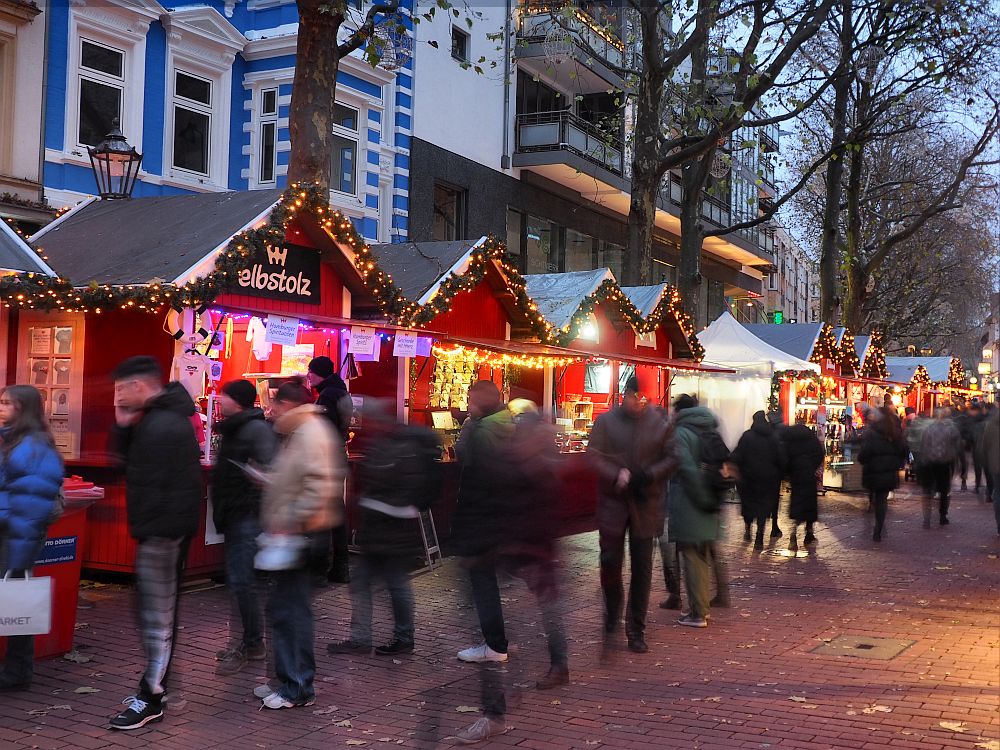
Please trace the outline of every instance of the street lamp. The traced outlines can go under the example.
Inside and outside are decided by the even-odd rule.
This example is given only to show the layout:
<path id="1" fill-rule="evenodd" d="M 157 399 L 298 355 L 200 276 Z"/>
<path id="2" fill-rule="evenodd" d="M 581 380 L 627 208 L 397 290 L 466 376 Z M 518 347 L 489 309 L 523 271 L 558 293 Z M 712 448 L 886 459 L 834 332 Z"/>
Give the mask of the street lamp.
<path id="1" fill-rule="evenodd" d="M 112 129 L 96 147 L 88 148 L 90 158 L 100 197 L 106 200 L 127 199 L 131 196 L 142 159 L 142 154 L 138 153 L 133 146 L 129 145 L 119 126 L 119 119 L 115 118 L 112 125 Z"/>

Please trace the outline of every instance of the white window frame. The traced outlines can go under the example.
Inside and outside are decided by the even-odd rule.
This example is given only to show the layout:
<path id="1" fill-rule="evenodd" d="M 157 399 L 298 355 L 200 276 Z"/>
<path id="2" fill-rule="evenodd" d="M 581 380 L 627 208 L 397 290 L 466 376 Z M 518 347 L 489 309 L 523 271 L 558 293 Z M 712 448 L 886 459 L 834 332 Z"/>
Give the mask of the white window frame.
<path id="1" fill-rule="evenodd" d="M 118 118 L 120 123 L 126 104 L 126 78 L 128 71 L 128 64 L 129 50 L 81 36 L 75 40 L 78 45 L 79 62 L 77 72 L 78 97 L 82 98 L 83 82 L 85 80 L 117 90 L 119 94 L 119 111 Z M 83 44 L 90 44 L 120 54 L 122 70 L 120 77 L 115 75 L 84 66 L 82 59 Z M 82 102 L 78 99 L 73 123 L 74 131 L 74 140 L 77 147 L 85 148 L 98 144 L 84 144 L 79 136 L 80 122 L 80 106 Z"/>
<path id="2" fill-rule="evenodd" d="M 70 161 L 89 165 L 86 147 L 78 143 L 79 127 L 80 77 L 96 78 L 101 74 L 84 71 L 81 64 L 82 39 L 124 52 L 120 128 L 130 142 L 140 148 L 143 141 L 143 120 L 146 36 L 153 11 L 145 14 L 106 4 L 99 7 L 71 4 L 68 41 L 68 59 L 64 119 L 64 156 L 69 155 Z"/>
<path id="3" fill-rule="evenodd" d="M 256 163 L 252 168 L 254 172 L 254 181 L 256 185 L 270 186 L 275 185 L 277 181 L 278 123 L 278 114 L 280 109 L 279 92 L 279 87 L 275 85 L 261 88 L 258 93 L 257 104 L 258 120 L 256 124 Z M 274 130 L 274 141 L 271 167 L 272 171 L 271 179 L 267 180 L 263 179 L 264 157 L 264 130 L 266 125 L 271 125 Z M 274 92 L 275 104 L 273 112 L 264 112 L 264 99 L 267 92 Z"/>
<path id="4" fill-rule="evenodd" d="M 355 142 L 355 161 L 354 192 L 345 191 L 332 187 L 333 180 L 331 180 L 331 192 L 341 196 L 348 196 L 362 199 L 362 183 L 367 183 L 367 175 L 362 175 L 363 165 L 367 165 L 367 107 L 352 100 L 345 101 L 338 98 L 336 104 L 353 110 L 357 113 L 356 118 L 357 128 L 353 130 L 335 123 L 332 127 L 332 135 Z"/>
<path id="5" fill-rule="evenodd" d="M 172 136 L 169 142 L 169 169 L 183 175 L 190 175 L 200 178 L 210 178 L 212 173 L 212 167 L 214 152 L 217 147 L 215 133 L 217 124 L 214 118 L 214 106 L 217 96 L 215 80 L 180 67 L 174 67 L 171 76 L 171 90 L 170 105 L 164 121 L 169 120 L 169 126 Z M 173 138 L 176 112 L 178 108 L 206 116 L 208 120 L 208 148 L 206 162 L 207 171 L 203 172 L 177 166 L 174 162 L 175 158 Z M 177 79 L 180 74 L 209 84 L 209 104 L 195 100 L 189 99 L 177 93 L 176 89 Z"/>

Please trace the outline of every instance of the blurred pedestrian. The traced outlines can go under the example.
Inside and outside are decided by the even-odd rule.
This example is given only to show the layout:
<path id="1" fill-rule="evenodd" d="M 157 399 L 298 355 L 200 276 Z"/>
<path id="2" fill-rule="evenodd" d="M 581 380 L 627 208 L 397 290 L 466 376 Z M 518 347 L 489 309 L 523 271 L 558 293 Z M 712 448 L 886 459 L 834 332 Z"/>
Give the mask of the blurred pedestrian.
<path id="1" fill-rule="evenodd" d="M 677 466 L 671 426 L 661 410 L 647 407 L 640 391 L 637 378 L 633 375 L 627 380 L 621 404 L 597 418 L 590 436 L 588 452 L 593 459 L 599 477 L 597 515 L 600 549 L 601 582 L 605 605 L 605 633 L 615 633 L 622 618 L 623 591 L 622 572 L 626 534 L 628 539 L 631 574 L 625 630 L 629 649 L 637 653 L 646 653 L 645 628 L 651 584 L 653 543 L 663 528 L 662 501 L 665 481 Z"/>
<path id="2" fill-rule="evenodd" d="M 47 528 L 59 510 L 57 501 L 63 481 L 63 465 L 61 457 L 55 447 L 44 414 L 40 392 L 30 385 L 11 385 L 0 390 L 0 579 L 8 574 L 16 578 L 30 574 L 35 561 L 45 542 Z M 0 691 L 23 691 L 29 688 L 33 677 L 34 635 L 8 637 L 6 656 L 0 675 Z"/>
<path id="3" fill-rule="evenodd" d="M 986 414 L 982 405 L 978 400 L 974 400 L 969 406 L 969 420 L 970 444 L 969 449 L 972 457 L 975 482 L 975 491 L 977 495 L 982 491 L 984 483 L 984 473 L 986 474 L 987 496 L 989 495 L 989 487 L 988 472 L 983 471 L 983 456 L 981 450 L 981 440 L 986 421 Z"/>
<path id="4" fill-rule="evenodd" d="M 544 421 L 535 404 L 528 399 L 518 398 L 508 404 L 515 423 L 511 457 L 516 479 L 511 495 L 511 534 L 502 547 L 503 568 L 526 583 L 538 603 L 547 639 L 550 661 L 549 671 L 535 684 L 538 689 L 549 689 L 569 683 L 568 654 L 560 593 L 556 541 L 559 529 L 558 489 L 559 455 L 552 426 Z"/>
<path id="5" fill-rule="evenodd" d="M 457 453 L 461 466 L 459 495 L 452 523 L 451 544 L 468 571 L 472 596 L 485 642 L 462 650 L 456 655 L 460 661 L 481 664 L 481 700 L 484 716 L 455 736 L 460 743 L 474 743 L 505 732 L 506 699 L 500 676 L 493 665 L 508 661 L 508 648 L 497 574 L 497 562 L 501 545 L 506 542 L 512 518 L 512 493 L 516 480 L 511 459 L 511 443 L 515 430 L 512 414 L 505 406 L 498 388 L 492 381 L 481 380 L 469 387 L 469 417 L 463 425 L 457 445 Z"/>
<path id="6" fill-rule="evenodd" d="M 187 390 L 177 381 L 163 385 L 162 369 L 155 357 L 137 356 L 123 361 L 114 372 L 116 427 L 112 435 L 115 453 L 124 461 L 127 511 L 131 535 L 136 541 L 135 574 L 139 617 L 146 664 L 136 695 L 125 700 L 127 708 L 109 721 L 112 729 L 133 730 L 162 718 L 164 697 L 171 660 L 175 651 L 180 583 L 189 543 L 198 527 L 203 495 L 201 456 L 191 419 L 196 410 Z"/>
<path id="7" fill-rule="evenodd" d="M 712 442 L 712 434 L 718 432 L 718 421 L 707 408 L 689 404 L 682 396 L 675 404 L 674 435 L 678 463 L 676 473 L 671 477 L 668 494 L 669 528 L 670 540 L 676 543 L 684 562 L 684 577 L 687 588 L 689 611 L 677 621 L 681 625 L 700 628 L 707 627 L 710 605 L 709 595 L 714 542 L 719 538 L 719 498 L 715 496 L 707 480 L 703 458 L 705 445 Z"/>
<path id="8" fill-rule="evenodd" d="M 307 381 L 317 394 L 315 403 L 329 421 L 345 450 L 349 439 L 354 407 L 345 382 L 337 372 L 334 363 L 328 356 L 318 356 L 309 361 Z M 310 550 L 310 562 L 317 586 L 327 583 L 350 583 L 349 560 L 349 532 L 345 507 L 345 488 L 340 486 L 334 499 L 337 505 L 338 517 L 342 519 L 328 534 L 312 536 Z"/>
<path id="9" fill-rule="evenodd" d="M 806 529 L 803 541 L 807 545 L 815 542 L 814 525 L 818 519 L 817 482 L 817 474 L 823 465 L 825 454 L 824 449 L 817 436 L 807 425 L 804 418 L 796 419 L 796 424 L 783 430 L 781 436 L 787 458 L 787 470 L 790 487 L 789 517 L 792 521 L 789 549 L 795 552 L 798 548 L 797 531 L 800 524 L 805 523 Z"/>
<path id="10" fill-rule="evenodd" d="M 392 640 L 375 648 L 375 655 L 386 656 L 412 653 L 414 648 L 414 598 L 409 573 L 416 559 L 423 554 L 420 513 L 429 509 L 441 492 L 440 450 L 436 434 L 427 428 L 402 424 L 396 421 L 387 402 L 371 399 L 364 402 L 364 441 L 358 466 L 358 504 L 361 516 L 355 540 L 362 555 L 351 581 L 351 622 L 349 639 L 327 646 L 331 654 L 369 654 L 372 649 L 372 595 L 374 584 L 384 583 L 391 601 L 394 623 Z"/>
<path id="11" fill-rule="evenodd" d="M 884 409 L 872 409 L 868 416 L 868 424 L 863 438 L 858 460 L 862 465 L 862 485 L 873 494 L 873 502 L 875 514 L 875 526 L 872 539 L 878 542 L 882 540 L 887 510 L 889 493 L 898 487 L 900 480 L 899 473 L 903 466 L 908 452 L 902 437 L 901 428 Z"/>
<path id="12" fill-rule="evenodd" d="M 955 402 L 951 411 L 951 419 L 961 439 L 961 448 L 956 458 L 956 469 L 959 475 L 961 484 L 961 490 L 967 491 L 968 455 L 974 443 L 973 421 L 964 404 L 960 402 Z"/>
<path id="13" fill-rule="evenodd" d="M 983 432 L 981 445 L 984 464 L 984 469 L 992 480 L 992 492 L 991 499 L 996 522 L 998 535 L 1000 535 L 1000 409 L 994 407 L 987 416 Z"/>
<path id="14" fill-rule="evenodd" d="M 331 429 L 320 407 L 313 404 L 309 390 L 301 382 L 289 381 L 278 387 L 270 411 L 281 445 L 266 480 L 261 506 L 261 527 L 271 539 L 292 542 L 286 546 L 302 547 L 307 534 L 326 533 L 343 520 L 336 496 L 346 474 L 345 454 L 338 435 Z M 311 607 L 311 580 L 306 561 L 297 553 L 287 564 L 270 566 L 272 582 L 267 608 L 277 684 L 263 699 L 263 706 L 271 710 L 311 705 L 315 701 L 314 683 L 315 671 L 313 614 Z"/>
<path id="15" fill-rule="evenodd" d="M 964 452 L 964 441 L 954 419 L 950 418 L 947 409 L 939 409 L 931 423 L 925 428 L 921 439 L 920 452 L 923 480 L 923 528 L 929 528 L 934 494 L 939 497 L 939 525 L 947 525 L 949 521 L 948 516 L 952 478 Z"/>
<path id="16" fill-rule="evenodd" d="M 222 675 L 235 674 L 243 668 L 248 660 L 263 660 L 265 656 L 263 619 L 258 598 L 254 565 L 258 537 L 261 532 L 259 517 L 262 489 L 247 471 L 267 471 L 278 447 L 276 437 L 262 410 L 256 407 L 256 387 L 248 380 L 234 380 L 223 385 L 219 398 L 223 419 L 214 426 L 221 437 L 211 482 L 213 517 L 216 529 L 225 536 L 224 551 L 226 582 L 235 610 L 231 625 L 230 643 L 215 655 L 219 663 L 215 673 Z M 242 625 L 237 638 L 235 625 L 237 616 Z"/>
<path id="17" fill-rule="evenodd" d="M 762 410 L 753 415 L 751 428 L 744 432 L 730 458 L 739 471 L 737 487 L 740 496 L 742 516 L 745 524 L 744 541 L 750 541 L 752 524 L 755 520 L 757 525 L 754 549 L 762 550 L 764 546 L 764 530 L 767 519 L 773 517 L 779 502 L 782 479 L 785 473 L 786 459 L 784 447 Z M 782 532 L 772 521 L 771 538 L 779 538 Z"/>

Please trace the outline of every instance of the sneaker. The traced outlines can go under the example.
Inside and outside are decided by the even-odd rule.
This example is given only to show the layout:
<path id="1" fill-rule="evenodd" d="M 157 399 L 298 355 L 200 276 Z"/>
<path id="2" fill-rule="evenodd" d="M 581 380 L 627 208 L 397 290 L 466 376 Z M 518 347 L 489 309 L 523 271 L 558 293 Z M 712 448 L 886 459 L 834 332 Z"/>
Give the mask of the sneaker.
<path id="1" fill-rule="evenodd" d="M 671 595 L 659 604 L 659 608 L 666 609 L 671 609 L 676 610 L 681 608 L 681 602 L 680 597 L 676 595 Z"/>
<path id="2" fill-rule="evenodd" d="M 372 648 L 370 644 L 362 643 L 348 639 L 340 642 L 328 644 L 327 647 L 328 654 L 346 654 L 367 655 L 371 653 Z"/>
<path id="3" fill-rule="evenodd" d="M 496 652 L 485 643 L 480 645 L 471 647 L 458 652 L 457 657 L 460 661 L 471 663 L 500 662 L 506 662 L 508 659 L 508 654 L 504 652 Z"/>
<path id="4" fill-rule="evenodd" d="M 545 690 L 568 684 L 569 682 L 568 668 L 564 666 L 560 667 L 552 666 L 544 677 L 538 680 L 536 684 L 537 689 L 541 690 Z"/>
<path id="5" fill-rule="evenodd" d="M 642 636 L 635 636 L 628 639 L 627 648 L 634 653 L 647 653 L 649 649 L 648 645 Z"/>
<path id="6" fill-rule="evenodd" d="M 496 719 L 484 716 L 471 725 L 459 731 L 454 738 L 459 744 L 473 744 L 503 734 L 507 731 L 507 727 L 502 719 Z"/>
<path id="7" fill-rule="evenodd" d="M 307 707 L 315 704 L 315 699 L 312 698 L 301 701 L 292 701 L 284 697 L 278 691 L 273 691 L 263 699 L 263 706 L 267 708 L 277 710 L 298 707 Z"/>
<path id="8" fill-rule="evenodd" d="M 376 647 L 374 653 L 381 656 L 401 654 L 412 654 L 414 650 L 414 643 L 411 641 L 405 641 L 395 638 L 390 643 Z"/>
<path id="9" fill-rule="evenodd" d="M 242 649 L 242 644 L 237 643 L 229 646 L 216 652 L 215 657 L 216 661 L 224 661 L 230 659 L 236 653 Z"/>
<path id="10" fill-rule="evenodd" d="M 110 728 L 116 730 L 134 730 L 142 727 L 149 723 L 162 720 L 163 712 L 160 698 L 148 702 L 136 696 L 131 696 L 122 701 L 128 707 L 110 720 Z"/>
<path id="11" fill-rule="evenodd" d="M 257 686 L 253 689 L 253 696 L 259 699 L 263 699 L 276 692 L 276 690 L 269 683 L 265 683 Z"/>
<path id="12" fill-rule="evenodd" d="M 698 628 L 705 628 L 709 626 L 706 618 L 691 614 L 687 614 L 678 619 L 677 623 L 683 626 Z"/>
<path id="13" fill-rule="evenodd" d="M 247 659 L 251 661 L 258 661 L 266 659 L 266 648 L 265 643 L 261 642 L 252 646 L 246 646 L 244 650 Z"/>
<path id="14" fill-rule="evenodd" d="M 221 676 L 228 676 L 236 674 L 242 670 L 247 662 L 247 657 L 245 649 L 241 647 L 232 651 L 224 658 L 220 659 L 214 674 Z"/>

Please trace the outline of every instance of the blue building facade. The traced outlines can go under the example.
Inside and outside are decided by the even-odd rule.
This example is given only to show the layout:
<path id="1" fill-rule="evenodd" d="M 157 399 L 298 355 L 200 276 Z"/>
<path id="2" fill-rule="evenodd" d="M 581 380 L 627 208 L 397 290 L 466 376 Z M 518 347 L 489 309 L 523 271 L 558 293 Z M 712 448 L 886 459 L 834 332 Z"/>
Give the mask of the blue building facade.
<path id="1" fill-rule="evenodd" d="M 50 4 L 48 26 L 44 130 L 44 183 L 46 196 L 53 205 L 70 205 L 93 193 L 95 185 L 85 147 L 97 144 L 117 117 L 128 140 L 144 154 L 135 196 L 285 187 L 290 148 L 288 118 L 294 72 L 298 20 L 295 0 L 176 0 L 170 9 L 152 0 L 66 0 Z M 397 69 L 373 68 L 356 53 L 341 61 L 337 90 L 330 202 L 350 217 L 367 240 L 385 242 L 406 240 L 408 231 L 409 169 L 412 108 L 412 60 L 406 59 Z M 345 25 L 345 35 L 363 20 L 360 8 Z M 402 11 L 403 23 L 411 29 L 408 11 Z"/>

